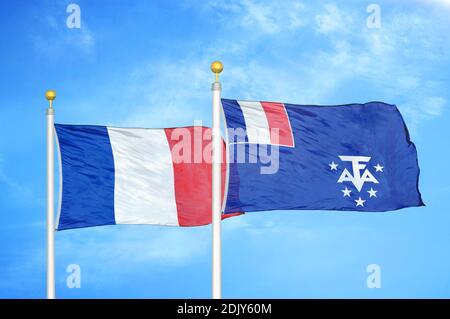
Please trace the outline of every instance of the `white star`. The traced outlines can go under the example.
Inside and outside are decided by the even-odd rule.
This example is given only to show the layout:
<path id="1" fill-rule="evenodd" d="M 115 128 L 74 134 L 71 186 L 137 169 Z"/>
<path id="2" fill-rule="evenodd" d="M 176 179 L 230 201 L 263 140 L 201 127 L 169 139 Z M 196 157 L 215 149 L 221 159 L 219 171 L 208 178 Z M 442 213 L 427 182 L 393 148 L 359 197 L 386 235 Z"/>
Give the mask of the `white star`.
<path id="1" fill-rule="evenodd" d="M 334 161 L 330 164 L 327 165 L 329 165 L 331 170 L 337 170 L 338 164 L 335 164 Z"/>
<path id="2" fill-rule="evenodd" d="M 353 192 L 346 187 L 344 191 L 343 189 L 342 192 L 345 194 L 342 196 L 346 197 L 346 196 L 350 197 L 350 193 Z"/>
<path id="3" fill-rule="evenodd" d="M 383 168 L 385 167 L 381 166 L 379 165 L 381 164 L 377 164 L 377 165 L 373 167 L 376 169 L 376 172 L 383 172 Z"/>
<path id="4" fill-rule="evenodd" d="M 373 188 L 371 188 L 368 192 L 367 190 L 368 194 L 369 192 L 370 198 L 373 197 L 377 197 L 376 193 L 379 191 L 373 190 Z"/>
<path id="5" fill-rule="evenodd" d="M 360 196 L 359 199 L 355 200 L 357 208 L 359 206 L 365 207 L 364 206 L 364 202 L 367 200 L 362 200 Z"/>

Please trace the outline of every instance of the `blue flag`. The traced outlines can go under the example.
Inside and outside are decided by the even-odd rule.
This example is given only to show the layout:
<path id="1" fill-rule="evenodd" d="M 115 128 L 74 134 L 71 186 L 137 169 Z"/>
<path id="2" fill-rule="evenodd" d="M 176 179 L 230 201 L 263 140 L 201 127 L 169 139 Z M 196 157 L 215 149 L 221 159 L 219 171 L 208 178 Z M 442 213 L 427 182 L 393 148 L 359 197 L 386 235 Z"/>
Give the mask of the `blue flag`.
<path id="1" fill-rule="evenodd" d="M 320 106 L 298 105 L 268 102 L 252 102 L 221 99 L 226 121 L 229 165 L 227 199 L 224 213 L 272 210 L 338 210 L 361 211 L 386 211 L 424 205 L 418 187 L 419 170 L 415 145 L 411 142 L 407 128 L 396 106 L 380 102 L 334 106 Z"/>

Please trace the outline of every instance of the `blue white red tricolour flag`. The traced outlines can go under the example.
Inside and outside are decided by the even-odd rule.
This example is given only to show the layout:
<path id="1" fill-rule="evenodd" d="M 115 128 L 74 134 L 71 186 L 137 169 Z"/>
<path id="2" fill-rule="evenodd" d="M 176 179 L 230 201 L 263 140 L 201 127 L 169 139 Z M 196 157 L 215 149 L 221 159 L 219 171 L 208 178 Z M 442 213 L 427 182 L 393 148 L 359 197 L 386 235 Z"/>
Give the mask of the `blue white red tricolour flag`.
<path id="1" fill-rule="evenodd" d="M 409 134 L 401 115 L 396 106 L 378 102 L 332 106 L 295 105 L 282 103 L 241 101 L 222 99 L 227 128 L 229 172 L 225 213 L 271 210 L 336 210 L 385 211 L 423 205 L 418 186 L 419 169 L 415 145 L 410 141 Z"/>
<path id="2" fill-rule="evenodd" d="M 55 124 L 60 154 L 62 186 L 57 226 L 57 230 L 115 224 L 149 224 L 179 226 L 197 226 L 211 223 L 211 177 L 212 173 L 211 156 L 211 130 L 204 127 L 195 127 L 156 129 L 122 128 L 99 126 L 67 125 Z M 222 165 L 222 190 L 225 184 L 226 165 Z M 223 152 L 225 157 L 225 143 Z"/>

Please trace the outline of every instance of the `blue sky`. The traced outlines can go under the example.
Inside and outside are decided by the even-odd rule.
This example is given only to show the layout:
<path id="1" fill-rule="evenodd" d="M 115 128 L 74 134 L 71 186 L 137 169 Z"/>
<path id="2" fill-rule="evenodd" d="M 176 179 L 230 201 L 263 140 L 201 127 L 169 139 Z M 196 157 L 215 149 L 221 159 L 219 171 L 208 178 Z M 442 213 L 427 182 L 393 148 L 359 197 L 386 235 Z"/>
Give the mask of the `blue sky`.
<path id="1" fill-rule="evenodd" d="M 450 0 L 397 1 L 264 1 L 242 0 L 220 1 L 83 1 L 4 1 L 0 2 L 0 32 L 1 36 L 0 71 L 0 134 L 0 297 L 6 298 L 45 298 L 45 89 L 57 90 L 56 121 L 60 123 L 155 127 L 192 125 L 195 119 L 211 124 L 210 83 L 214 80 L 208 66 L 212 60 L 221 59 L 226 67 L 221 77 L 224 97 L 244 99 L 278 101 L 302 104 L 340 104 L 378 100 L 396 104 L 402 112 L 418 150 L 421 173 L 420 188 L 427 207 L 406 209 L 390 213 L 368 213 L 305 211 L 285 211 L 252 213 L 223 222 L 223 296 L 227 298 L 272 297 L 276 298 L 351 297 L 371 298 L 386 297 L 450 297 L 450 207 L 448 200 L 450 193 L 448 164 L 450 127 L 450 40 Z M 211 281 L 211 230 L 209 226 L 194 228 L 171 228 L 152 226 L 107 226 L 56 233 L 56 295 L 61 298 L 157 298 L 209 298 Z M 73 2 L 81 7 L 81 29 L 68 29 L 66 7 Z M 68 264 L 78 264 L 81 268 L 81 289 L 69 289 L 66 285 Z M 381 268 L 381 289 L 368 289 L 366 266 L 377 263 Z M 368 28 L 366 7 L 373 2 L 381 7 L 381 29 Z"/>

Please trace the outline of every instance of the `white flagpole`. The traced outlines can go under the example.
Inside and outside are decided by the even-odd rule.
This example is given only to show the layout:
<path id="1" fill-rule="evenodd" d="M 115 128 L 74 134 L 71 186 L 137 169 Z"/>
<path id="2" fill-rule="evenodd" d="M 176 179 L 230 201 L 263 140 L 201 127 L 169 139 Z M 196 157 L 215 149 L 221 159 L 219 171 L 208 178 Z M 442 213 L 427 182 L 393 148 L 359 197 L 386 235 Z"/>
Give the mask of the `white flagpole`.
<path id="1" fill-rule="evenodd" d="M 47 299 L 55 299 L 55 268 L 54 245 L 54 235 L 55 231 L 54 222 L 54 116 L 55 112 L 52 106 L 52 102 L 56 97 L 56 92 L 52 90 L 48 90 L 45 95 L 47 100 L 49 101 L 49 106 L 46 111 L 47 135 L 47 213 Z"/>
<path id="2" fill-rule="evenodd" d="M 220 101 L 221 88 L 221 84 L 219 81 L 219 74 L 223 69 L 222 62 L 216 61 L 211 64 L 211 71 L 215 74 L 215 81 L 212 85 L 213 118 L 212 127 L 212 198 L 212 299 L 222 299 L 221 268 L 221 217 L 222 213 L 221 188 L 221 173 L 222 151 L 222 145 L 220 129 L 221 99 Z"/>

